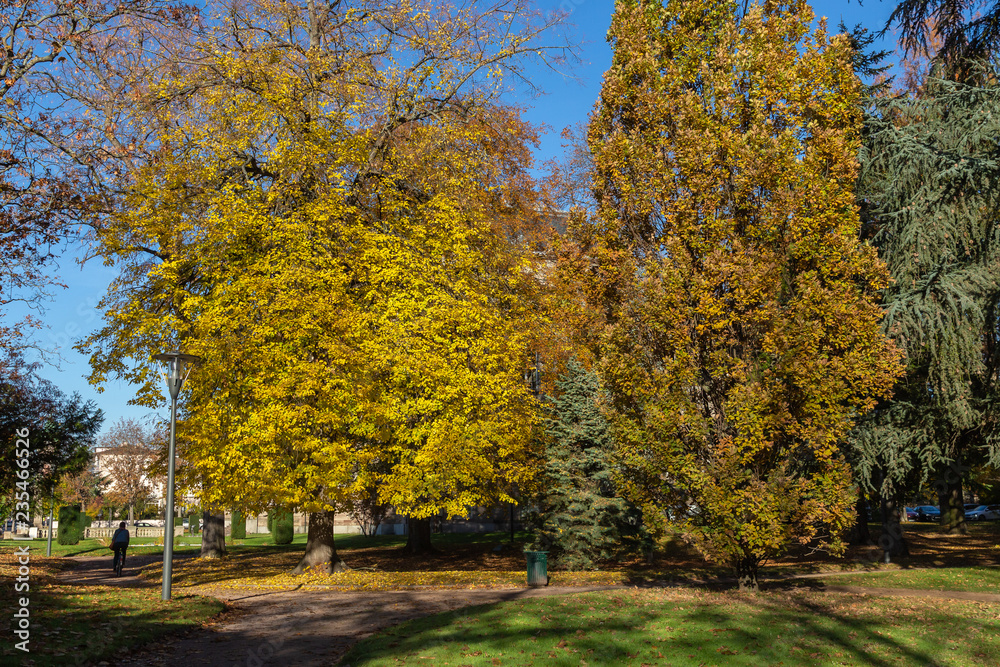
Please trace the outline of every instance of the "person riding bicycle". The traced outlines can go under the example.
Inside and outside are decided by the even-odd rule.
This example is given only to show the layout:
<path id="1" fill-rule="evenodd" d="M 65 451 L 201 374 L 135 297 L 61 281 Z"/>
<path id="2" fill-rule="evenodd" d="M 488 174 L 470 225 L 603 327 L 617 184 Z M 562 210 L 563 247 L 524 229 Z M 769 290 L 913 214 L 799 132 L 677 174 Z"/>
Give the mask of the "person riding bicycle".
<path id="1" fill-rule="evenodd" d="M 118 530 L 116 530 L 112 538 L 110 547 L 115 553 L 114 565 L 117 566 L 119 559 L 124 559 L 126 551 L 128 547 L 130 537 L 129 532 L 126 528 L 126 522 L 122 521 Z"/>

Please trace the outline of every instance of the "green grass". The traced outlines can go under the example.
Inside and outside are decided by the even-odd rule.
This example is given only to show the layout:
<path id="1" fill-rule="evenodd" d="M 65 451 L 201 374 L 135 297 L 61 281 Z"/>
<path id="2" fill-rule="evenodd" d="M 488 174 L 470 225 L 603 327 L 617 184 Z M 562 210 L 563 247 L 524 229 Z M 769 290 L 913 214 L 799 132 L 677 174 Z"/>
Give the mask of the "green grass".
<path id="1" fill-rule="evenodd" d="M 8 640 L 0 648 L 0 665 L 29 664 L 39 667 L 46 666 L 80 665 L 121 654 L 122 648 L 140 646 L 159 636 L 196 626 L 220 612 L 225 605 L 212 598 L 180 594 L 168 602 L 160 601 L 160 588 L 143 589 L 96 586 L 60 585 L 57 575 L 67 561 L 34 556 L 30 557 L 29 590 L 15 592 L 13 582 L 21 564 L 13 550 L 4 544 L 0 546 L 0 580 L 6 582 L 0 589 L 0 606 L 6 613 L 0 624 Z M 20 607 L 19 597 L 27 597 L 30 623 L 29 654 L 15 649 L 13 610 Z"/>
<path id="2" fill-rule="evenodd" d="M 355 666 L 412 664 L 455 665 L 712 665 L 740 666 L 925 665 L 1000 665 L 1000 625 L 994 608 L 987 604 L 928 599 L 883 598 L 816 592 L 771 592 L 754 596 L 683 589 L 631 589 L 560 597 L 526 599 L 439 614 L 393 627 L 358 643 L 340 663 Z"/>
<path id="3" fill-rule="evenodd" d="M 227 549 L 235 554 L 248 552 L 265 553 L 303 552 L 307 539 L 306 533 L 294 534 L 292 543 L 285 545 L 275 545 L 271 534 L 248 535 L 247 539 L 232 541 L 227 538 Z M 440 547 L 481 544 L 494 544 L 509 541 L 509 532 L 495 533 L 462 533 L 434 534 L 431 541 L 434 545 Z M 368 536 L 348 534 L 336 536 L 337 549 L 345 551 L 377 547 L 400 547 L 406 544 L 406 536 Z M 76 545 L 61 545 L 53 538 L 52 555 L 56 557 L 82 557 L 107 555 L 111 551 L 97 539 L 83 539 Z M 155 544 L 160 538 L 131 538 L 130 543 L 130 553 L 162 554 L 163 546 Z M 30 546 L 31 554 L 45 556 L 47 539 L 28 540 L 0 540 L 0 548 L 14 548 L 26 543 Z M 184 535 L 175 538 L 174 547 L 176 553 L 198 553 L 201 545 L 201 536 Z M 519 531 L 514 534 L 517 542 L 522 543 L 530 539 L 530 533 Z"/>
<path id="4" fill-rule="evenodd" d="M 6 641 L 0 654 L 2 664 L 18 664 L 8 661 L 13 656 L 30 657 L 36 667 L 50 666 L 82 665 L 95 660 L 121 655 L 121 648 L 140 646 L 158 637 L 196 626 L 223 610 L 223 603 L 212 598 L 189 595 L 178 595 L 168 602 L 160 601 L 160 589 L 136 589 L 124 588 L 49 586 L 30 592 L 31 617 L 29 655 L 14 649 L 11 641 Z M 4 634 L 13 638 L 13 627 Z M 10 626 L 9 613 L 6 625 Z"/>
<path id="5" fill-rule="evenodd" d="M 1000 594 L 1000 569 L 993 567 L 953 567 L 947 568 L 901 570 L 846 575 L 820 579 L 822 583 L 828 585 L 859 586 L 929 590 L 948 590 Z"/>
<path id="6" fill-rule="evenodd" d="M 52 557 L 82 557 L 105 556 L 111 553 L 110 548 L 96 539 L 84 539 L 75 545 L 61 545 L 53 538 L 52 545 Z M 32 540 L 0 540 L 0 549 L 16 548 L 28 543 L 32 555 L 45 557 L 47 545 L 47 539 L 34 539 Z M 155 538 L 132 538 L 130 542 L 129 553 L 162 554 L 162 546 L 154 544 L 159 540 Z M 196 552 L 200 550 L 201 541 L 200 537 L 183 536 L 175 539 L 175 552 Z"/>

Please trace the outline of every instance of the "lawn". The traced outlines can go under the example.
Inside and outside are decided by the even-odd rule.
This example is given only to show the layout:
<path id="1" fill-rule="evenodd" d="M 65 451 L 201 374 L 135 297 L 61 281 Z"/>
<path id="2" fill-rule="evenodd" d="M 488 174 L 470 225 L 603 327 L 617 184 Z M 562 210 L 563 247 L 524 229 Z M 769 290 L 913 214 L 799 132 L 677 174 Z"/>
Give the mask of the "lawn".
<path id="1" fill-rule="evenodd" d="M 818 581 L 825 585 L 857 586 L 930 590 L 943 590 L 977 592 L 1000 594 L 1000 568 L 978 566 L 976 567 L 947 567 L 928 569 L 899 570 L 859 574 L 842 575 L 810 581 Z"/>
<path id="2" fill-rule="evenodd" d="M 93 539 L 82 539 L 77 545 L 61 545 L 53 538 L 52 545 L 52 557 L 81 557 L 108 556 L 111 552 L 107 544 L 109 540 Z M 0 540 L 0 548 L 6 549 L 19 547 L 25 544 L 29 545 L 32 556 L 45 557 L 47 546 L 47 539 L 34 539 L 32 540 Z M 162 554 L 162 540 L 155 538 L 131 538 L 130 543 L 130 553 L 152 554 L 157 553 Z M 196 553 L 200 549 L 201 537 L 184 536 L 175 539 L 175 551 Z"/>
<path id="3" fill-rule="evenodd" d="M 35 667 L 77 665 L 118 655 L 127 647 L 139 646 L 163 635 L 199 626 L 224 610 L 224 604 L 212 598 L 181 594 L 166 602 L 160 601 L 160 588 L 147 589 L 69 586 L 56 584 L 55 575 L 65 562 L 33 555 L 30 560 L 29 591 L 16 593 L 29 598 L 30 624 L 29 655 L 13 648 L 14 641 L 7 641 L 0 650 L 1 664 L 21 664 L 21 658 L 30 658 Z M 17 569 L 12 550 L 5 544 L 0 550 L 0 577 L 5 583 L 0 589 L 0 608 L 8 611 L 4 624 L 6 637 L 14 639 L 11 610 L 15 609 L 15 592 L 12 585 Z"/>
<path id="4" fill-rule="evenodd" d="M 234 553 L 265 551 L 273 553 L 302 552 L 306 543 L 307 534 L 294 534 L 292 543 L 287 545 L 275 545 L 271 534 L 256 534 L 240 540 L 227 539 L 227 549 Z M 82 539 L 77 545 L 61 545 L 53 538 L 52 545 L 52 557 L 76 557 L 103 556 L 110 552 L 107 539 Z M 381 536 L 343 535 L 337 537 L 338 549 L 349 550 L 377 547 L 398 547 L 405 544 L 406 538 L 402 536 Z M 445 547 L 455 544 L 479 544 L 497 542 L 497 534 L 456 534 L 435 536 L 435 544 Z M 162 538 L 134 538 L 130 539 L 130 553 L 163 554 Z M 0 540 L 0 548 L 10 548 L 28 544 L 33 555 L 45 556 L 48 539 L 27 540 Z M 201 546 L 201 535 L 184 535 L 174 538 L 175 552 L 197 553 Z M 527 539 L 527 533 L 519 533 L 521 541 Z"/>
<path id="5" fill-rule="evenodd" d="M 831 593 L 782 591 L 755 595 L 687 589 L 631 589 L 561 597 L 528 599 L 466 609 L 419 619 L 388 629 L 357 644 L 340 663 L 354 667 L 409 664 L 458 665 L 724 665 L 731 666 L 922 665 L 1000 665 L 1000 624 L 994 605 L 929 599 L 879 598 Z"/>
<path id="6" fill-rule="evenodd" d="M 520 587 L 526 584 L 523 549 L 530 535 L 518 532 L 512 546 L 507 532 L 436 534 L 432 537 L 436 552 L 415 557 L 401 549 L 407 539 L 403 536 L 338 535 L 338 552 L 353 571 L 328 577 L 312 575 L 295 577 L 288 574 L 303 553 L 307 535 L 297 533 L 290 545 L 275 545 L 270 534 L 254 535 L 227 544 L 231 558 L 212 561 L 188 559 L 174 565 L 174 584 L 181 587 L 201 585 L 290 589 L 298 587 L 379 590 L 432 586 L 460 588 Z M 1000 526 L 989 523 L 970 525 L 970 535 L 956 538 L 940 536 L 936 524 L 908 524 L 903 527 L 914 555 L 907 560 L 884 565 L 878 547 L 854 547 L 841 558 L 820 554 L 792 554 L 761 569 L 762 578 L 792 574 L 853 571 L 885 572 L 910 567 L 983 567 L 994 564 L 1000 553 Z M 636 559 L 604 563 L 599 571 L 569 573 L 550 566 L 551 585 L 652 585 L 693 583 L 732 577 L 732 571 L 723 565 L 706 563 L 693 549 L 676 540 L 665 544 L 652 564 Z M 110 551 L 97 540 L 86 540 L 73 547 L 54 546 L 54 555 L 79 556 L 108 555 Z M 978 583 L 980 574 L 963 576 L 953 573 L 940 580 L 957 582 L 958 590 L 988 590 L 991 578 Z M 134 540 L 131 554 L 162 555 L 162 547 L 151 538 Z M 196 555 L 200 547 L 200 536 L 182 536 L 175 542 L 176 553 Z M 905 579 L 870 581 L 861 577 L 859 585 L 912 587 Z M 160 564 L 154 563 L 146 567 L 143 575 L 153 580 L 160 578 Z M 45 540 L 31 541 L 33 553 L 44 554 Z M 828 580 L 829 585 L 854 581 L 839 577 Z M 947 586 L 928 584 L 939 589 Z"/>

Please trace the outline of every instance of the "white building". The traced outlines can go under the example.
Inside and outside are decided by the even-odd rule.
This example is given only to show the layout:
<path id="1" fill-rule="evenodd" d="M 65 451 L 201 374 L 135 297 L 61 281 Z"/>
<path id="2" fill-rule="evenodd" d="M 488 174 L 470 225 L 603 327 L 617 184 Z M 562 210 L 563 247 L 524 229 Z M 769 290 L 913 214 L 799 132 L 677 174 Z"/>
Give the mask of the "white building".
<path id="1" fill-rule="evenodd" d="M 96 475 L 108 481 L 107 491 L 114 491 L 116 484 L 115 478 L 112 474 L 115 458 L 119 456 L 135 456 L 135 450 L 130 448 L 127 452 L 121 447 L 95 447 L 94 452 L 93 464 Z M 166 494 L 166 477 L 159 481 L 151 479 L 145 472 L 152 463 L 153 456 L 152 452 L 136 464 L 141 468 L 139 480 L 150 490 L 150 499 L 162 510 L 165 504 Z M 182 497 L 175 495 L 175 503 L 180 506 L 192 506 L 198 504 L 195 496 L 189 494 Z"/>

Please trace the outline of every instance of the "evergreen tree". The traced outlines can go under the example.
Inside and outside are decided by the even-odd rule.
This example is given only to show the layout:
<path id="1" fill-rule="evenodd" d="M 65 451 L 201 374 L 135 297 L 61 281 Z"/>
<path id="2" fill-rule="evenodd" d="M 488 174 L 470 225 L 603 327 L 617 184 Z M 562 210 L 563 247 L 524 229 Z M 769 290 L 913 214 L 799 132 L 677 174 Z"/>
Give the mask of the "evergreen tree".
<path id="1" fill-rule="evenodd" d="M 997 322 L 998 289 L 996 276 L 1000 266 L 1000 231 L 996 226 L 1000 196 L 1000 153 L 995 139 L 1000 133 L 1000 86 L 972 83 L 996 78 L 984 69 L 964 82 L 932 77 L 919 96 L 907 95 L 881 101 L 871 123 L 863 156 L 861 191 L 871 214 L 866 233 L 888 265 L 894 282 L 884 292 L 885 319 L 882 328 L 906 351 L 906 374 L 897 384 L 892 401 L 882 404 L 859 424 L 855 439 L 863 455 L 859 472 L 869 479 L 877 477 L 884 497 L 894 498 L 908 476 L 918 475 L 923 481 L 932 473 L 942 510 L 942 527 L 949 532 L 964 532 L 962 461 L 976 456 L 998 461 L 997 373 L 1000 362 Z"/>
<path id="2" fill-rule="evenodd" d="M 577 570 L 594 568 L 599 561 L 612 557 L 619 550 L 623 537 L 631 532 L 629 505 L 616 494 L 613 479 L 614 443 L 607 423 L 597 405 L 601 385 L 596 374 L 583 368 L 577 360 L 571 360 L 564 375 L 556 383 L 557 397 L 550 399 L 549 416 L 545 421 L 545 470 L 536 518 L 536 548 L 550 551 L 553 563 L 560 568 Z"/>
<path id="3" fill-rule="evenodd" d="M 929 51 L 929 27 L 933 27 L 935 35 L 940 41 L 940 49 L 934 57 L 948 79 L 966 80 L 977 71 L 974 64 L 992 57 L 1000 40 L 1000 3 L 984 0 L 901 0 L 887 22 L 883 35 L 893 24 L 898 27 L 900 43 L 907 55 L 923 55 Z"/>
<path id="4" fill-rule="evenodd" d="M 899 497 L 906 484 L 883 484 L 886 479 L 895 480 L 897 473 L 901 481 L 912 476 L 912 466 L 904 459 L 883 456 L 884 452 L 871 448 L 865 440 L 856 437 L 849 440 L 845 448 L 858 488 L 855 510 L 856 518 L 850 539 L 853 544 L 873 544 L 868 526 L 870 500 L 879 502 L 881 508 L 882 532 L 879 541 L 892 556 L 908 555 L 908 548 L 901 530 L 898 506 Z M 864 120 L 862 126 L 862 146 L 868 145 L 869 135 L 877 125 L 879 118 L 876 103 L 887 96 L 893 81 L 887 74 L 889 66 L 884 63 L 891 52 L 874 48 L 875 36 L 858 24 L 849 32 L 842 22 L 838 29 L 850 37 L 852 49 L 852 65 L 855 73 L 862 82 L 860 102 Z M 869 229 L 872 217 L 868 201 L 860 195 L 857 200 L 863 230 Z"/>
<path id="5" fill-rule="evenodd" d="M 86 528 L 91 525 L 91 521 L 90 517 L 81 511 L 80 504 L 71 505 L 60 507 L 58 514 L 58 525 L 56 535 L 58 544 L 63 545 L 73 545 L 78 544 L 82 537 Z"/>

